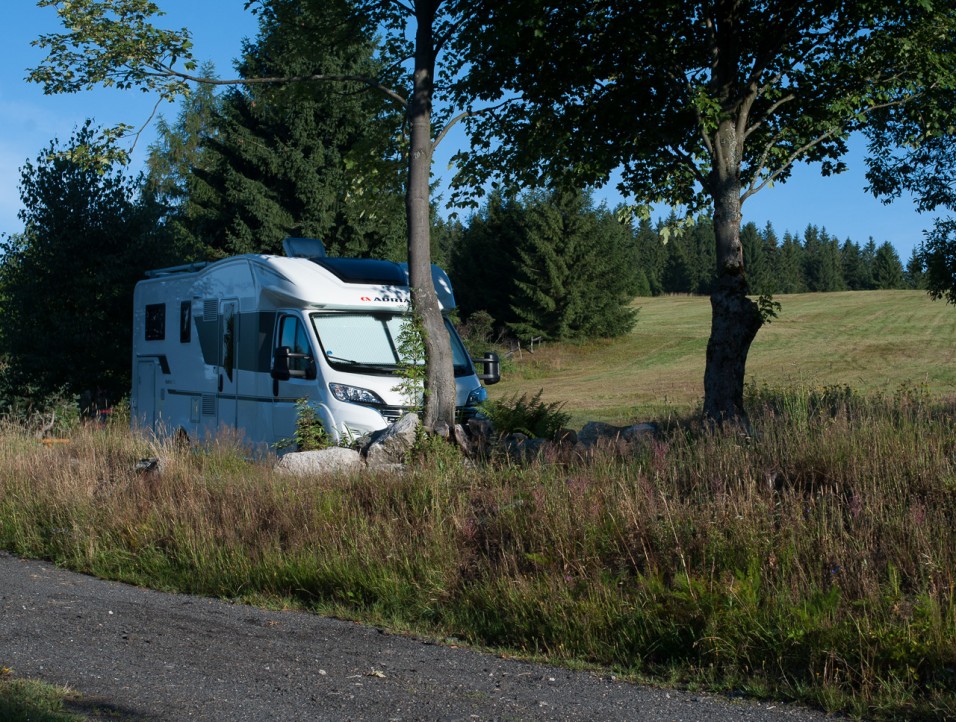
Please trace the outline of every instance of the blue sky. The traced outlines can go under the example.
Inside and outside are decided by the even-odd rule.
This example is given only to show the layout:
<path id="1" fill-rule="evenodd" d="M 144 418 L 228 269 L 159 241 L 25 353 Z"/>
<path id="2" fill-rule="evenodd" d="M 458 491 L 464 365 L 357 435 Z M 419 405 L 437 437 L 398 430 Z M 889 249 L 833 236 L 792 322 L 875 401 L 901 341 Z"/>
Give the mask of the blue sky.
<path id="1" fill-rule="evenodd" d="M 89 91 L 70 96 L 44 96 L 41 87 L 25 82 L 26 70 L 42 61 L 44 55 L 30 44 L 31 39 L 57 28 L 55 10 L 37 8 L 32 0 L 8 0 L 4 15 L 4 35 L 0 48 L 0 234 L 16 233 L 23 228 L 16 215 L 20 207 L 18 188 L 20 168 L 27 159 L 33 159 L 55 138 L 65 141 L 88 116 L 103 126 L 124 122 L 140 126 L 148 121 L 156 100 L 138 91 Z M 864 191 L 863 142 L 855 142 L 848 158 L 849 172 L 824 179 L 813 166 L 799 166 L 789 182 L 761 191 L 744 204 L 744 221 L 752 221 L 762 228 L 769 220 L 780 237 L 786 231 L 801 233 L 809 222 L 821 226 L 841 241 L 848 238 L 863 245 L 871 236 L 878 244 L 888 240 L 895 246 L 904 263 L 933 220 L 916 212 L 909 198 L 885 206 Z M 255 35 L 256 19 L 243 9 L 244 0 L 155 0 L 167 13 L 164 26 L 178 28 L 186 25 L 192 31 L 196 58 L 213 61 L 222 77 L 232 75 L 232 61 L 240 52 L 242 38 Z M 439 149 L 434 166 L 436 174 L 447 173 L 448 159 L 464 140 L 463 134 L 451 134 Z M 139 169 L 153 135 L 151 126 L 142 135 L 133 154 L 133 169 Z M 611 207 L 622 199 L 612 188 L 597 198 L 606 198 Z M 175 118 L 176 107 L 166 103 L 160 110 L 169 119 Z"/>

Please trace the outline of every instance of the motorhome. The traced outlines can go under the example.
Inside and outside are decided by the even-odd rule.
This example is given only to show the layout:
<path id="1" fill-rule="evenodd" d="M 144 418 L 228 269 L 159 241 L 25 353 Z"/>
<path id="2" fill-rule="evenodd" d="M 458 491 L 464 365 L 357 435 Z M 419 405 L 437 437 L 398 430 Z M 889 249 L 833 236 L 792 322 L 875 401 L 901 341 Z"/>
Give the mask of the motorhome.
<path id="1" fill-rule="evenodd" d="M 213 262 L 153 270 L 137 284 L 134 293 L 132 419 L 136 426 L 162 435 L 181 434 L 198 441 L 227 429 L 236 431 L 248 444 L 275 449 L 294 435 L 298 400 L 306 399 L 333 441 L 353 440 L 388 426 L 415 404 L 400 374 L 410 361 L 404 358 L 400 338 L 411 300 L 407 264 L 378 260 L 327 257 L 316 239 L 286 239 L 283 256 L 246 254 Z M 448 275 L 435 265 L 432 274 L 451 343 L 456 383 L 456 404 L 460 414 L 471 415 L 487 394 L 482 382 L 493 383 L 499 379 L 497 357 L 490 353 L 477 362 L 471 358 L 447 316 L 456 306 Z M 482 364 L 483 374 L 476 373 L 475 363 Z"/>

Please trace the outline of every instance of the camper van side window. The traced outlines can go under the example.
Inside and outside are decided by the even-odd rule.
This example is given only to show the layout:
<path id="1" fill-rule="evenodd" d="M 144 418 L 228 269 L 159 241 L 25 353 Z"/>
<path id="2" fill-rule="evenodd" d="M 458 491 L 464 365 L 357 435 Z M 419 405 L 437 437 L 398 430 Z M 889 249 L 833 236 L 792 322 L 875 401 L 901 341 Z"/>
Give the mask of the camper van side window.
<path id="1" fill-rule="evenodd" d="M 145 308 L 145 340 L 149 341 L 165 339 L 165 304 L 147 304 Z"/>
<path id="2" fill-rule="evenodd" d="M 312 355 L 307 336 L 303 325 L 297 317 L 291 316 L 283 316 L 280 322 L 279 346 L 289 347 L 290 353 Z M 289 368 L 293 371 L 306 371 L 309 366 L 310 360 L 306 358 L 289 358 Z"/>
<path id="3" fill-rule="evenodd" d="M 189 343 L 191 339 L 191 301 L 181 301 L 180 324 L 180 339 L 181 343 Z"/>

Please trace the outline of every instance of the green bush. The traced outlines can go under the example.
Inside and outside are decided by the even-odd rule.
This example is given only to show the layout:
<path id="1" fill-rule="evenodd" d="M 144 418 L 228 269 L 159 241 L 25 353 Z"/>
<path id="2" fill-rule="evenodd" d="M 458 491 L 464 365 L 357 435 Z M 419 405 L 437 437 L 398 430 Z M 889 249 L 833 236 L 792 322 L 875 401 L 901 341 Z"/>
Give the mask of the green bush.
<path id="1" fill-rule="evenodd" d="M 563 403 L 558 402 L 546 403 L 540 399 L 544 390 L 540 390 L 530 398 L 525 393 L 520 396 L 513 396 L 508 399 L 488 401 L 481 405 L 481 412 L 490 420 L 495 431 L 502 436 L 514 433 L 521 433 L 532 438 L 553 439 L 568 422 L 570 416 L 562 411 Z"/>
<path id="2" fill-rule="evenodd" d="M 296 401 L 296 425 L 292 439 L 281 439 L 276 442 L 276 448 L 282 450 L 293 446 L 296 451 L 307 451 L 324 449 L 332 445 L 331 439 L 326 432 L 314 408 L 306 397 Z"/>

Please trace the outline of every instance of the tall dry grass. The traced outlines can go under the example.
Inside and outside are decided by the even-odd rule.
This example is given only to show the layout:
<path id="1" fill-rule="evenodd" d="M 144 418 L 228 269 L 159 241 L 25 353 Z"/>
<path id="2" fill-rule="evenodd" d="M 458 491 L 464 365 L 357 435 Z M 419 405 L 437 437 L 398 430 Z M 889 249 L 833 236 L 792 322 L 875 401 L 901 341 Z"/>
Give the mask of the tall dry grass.
<path id="1" fill-rule="evenodd" d="M 645 678 L 801 700 L 874 718 L 951 719 L 956 715 L 956 446 L 954 409 L 907 388 L 895 398 L 863 398 L 846 388 L 787 391 L 750 389 L 758 438 L 746 439 L 677 423 L 654 441 L 582 454 L 562 452 L 526 466 L 499 459 L 467 468 L 439 452 L 416 462 L 404 473 L 360 473 L 319 478 L 278 477 L 267 464 L 246 461 L 241 446 L 226 438 L 200 450 L 151 445 L 120 429 L 81 428 L 66 445 L 44 447 L 10 425 L 0 437 L 0 544 L 17 553 L 46 558 L 96 574 L 163 588 L 321 611 L 576 663 L 594 663 Z M 161 473 L 138 473 L 133 466 L 144 455 L 164 458 Z"/>

